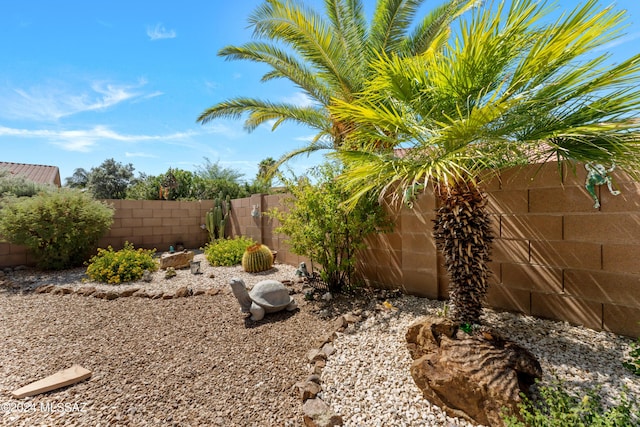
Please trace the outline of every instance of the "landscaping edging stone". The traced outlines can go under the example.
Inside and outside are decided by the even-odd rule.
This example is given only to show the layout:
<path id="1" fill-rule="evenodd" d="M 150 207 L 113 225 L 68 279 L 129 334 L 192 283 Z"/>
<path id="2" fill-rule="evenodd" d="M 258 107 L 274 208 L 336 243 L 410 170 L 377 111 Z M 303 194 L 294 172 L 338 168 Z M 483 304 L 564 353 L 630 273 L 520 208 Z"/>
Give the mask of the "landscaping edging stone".
<path id="1" fill-rule="evenodd" d="M 343 426 L 343 417 L 335 413 L 319 396 L 322 390 L 321 374 L 328 358 L 335 353 L 335 349 L 332 343 L 339 333 L 344 332 L 347 327 L 351 324 L 356 323 L 362 320 L 362 313 L 360 310 L 338 316 L 333 322 L 331 332 L 315 340 L 314 346 L 307 352 L 308 368 L 309 376 L 303 381 L 299 382 L 294 385 L 298 392 L 303 404 L 303 420 L 306 427 L 326 427 Z"/>
<path id="2" fill-rule="evenodd" d="M 221 289 L 213 287 L 205 290 L 201 289 L 195 291 L 185 286 L 178 288 L 174 293 L 158 291 L 159 292 L 148 292 L 139 288 L 131 288 L 118 291 L 114 290 L 109 291 L 99 290 L 92 286 L 81 287 L 76 290 L 62 286 L 50 285 L 42 285 L 34 289 L 34 293 L 40 294 L 45 293 L 49 293 L 53 295 L 66 295 L 73 294 L 86 297 L 91 297 L 108 300 L 114 300 L 119 298 L 134 297 L 153 299 L 165 299 L 163 300 L 191 297 L 192 296 L 207 295 L 212 296 L 219 293 Z"/>

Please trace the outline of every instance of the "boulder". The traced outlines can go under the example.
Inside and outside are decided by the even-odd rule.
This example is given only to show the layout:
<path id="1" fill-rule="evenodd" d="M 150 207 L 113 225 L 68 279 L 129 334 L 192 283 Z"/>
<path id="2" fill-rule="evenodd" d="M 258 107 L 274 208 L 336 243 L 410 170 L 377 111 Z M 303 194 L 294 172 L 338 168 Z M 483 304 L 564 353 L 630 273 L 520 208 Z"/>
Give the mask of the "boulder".
<path id="1" fill-rule="evenodd" d="M 184 251 L 183 252 L 167 253 L 163 253 L 160 258 L 160 269 L 166 269 L 172 267 L 175 269 L 187 268 L 190 267 L 190 263 L 194 257 L 194 251 Z"/>
<path id="2" fill-rule="evenodd" d="M 514 343 L 501 338 L 498 334 L 485 332 L 468 334 L 459 329 L 451 321 L 436 317 L 432 317 L 411 326 L 408 330 L 406 336 L 408 347 L 414 361 L 411 367 L 411 375 L 427 400 L 445 410 L 449 416 L 463 418 L 474 423 L 495 426 L 504 426 L 501 416 L 504 407 L 517 413 L 517 406 L 521 401 L 520 393 L 528 393 L 529 387 L 538 378 L 542 377 L 542 370 L 540 364 L 530 352 Z"/>

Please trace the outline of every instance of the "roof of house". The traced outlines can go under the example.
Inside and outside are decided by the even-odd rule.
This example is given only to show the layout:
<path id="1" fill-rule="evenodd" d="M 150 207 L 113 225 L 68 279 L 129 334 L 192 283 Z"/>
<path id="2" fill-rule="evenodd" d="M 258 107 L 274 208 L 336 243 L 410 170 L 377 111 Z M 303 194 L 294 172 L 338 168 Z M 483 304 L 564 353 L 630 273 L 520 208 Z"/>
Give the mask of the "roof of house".
<path id="1" fill-rule="evenodd" d="M 40 184 L 47 184 L 56 185 L 57 187 L 61 187 L 61 182 L 59 170 L 58 166 L 39 165 L 18 163 L 6 162 L 0 162 L 0 171 L 7 171 L 11 174 L 20 176 L 30 181 Z"/>

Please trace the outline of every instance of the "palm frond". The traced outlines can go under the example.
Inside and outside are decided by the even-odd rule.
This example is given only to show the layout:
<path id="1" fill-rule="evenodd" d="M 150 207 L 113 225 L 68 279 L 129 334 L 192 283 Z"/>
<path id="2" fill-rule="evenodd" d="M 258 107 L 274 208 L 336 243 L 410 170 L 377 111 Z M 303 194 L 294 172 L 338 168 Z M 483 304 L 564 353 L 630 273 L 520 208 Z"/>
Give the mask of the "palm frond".
<path id="1" fill-rule="evenodd" d="M 272 67 L 272 70 L 266 73 L 262 80 L 267 81 L 276 78 L 285 78 L 290 80 L 304 90 L 313 98 L 322 104 L 327 105 L 333 92 L 329 90 L 325 82 L 317 78 L 314 70 L 310 68 L 303 62 L 297 59 L 283 50 L 267 43 L 257 42 L 252 42 L 241 46 L 227 46 L 219 51 L 219 55 L 231 59 L 236 60 L 241 59 L 266 64 Z"/>
<path id="2" fill-rule="evenodd" d="M 206 110 L 198 117 L 197 121 L 204 124 L 218 118 L 241 118 L 245 113 L 249 115 L 245 122 L 245 130 L 252 131 L 260 125 L 271 120 L 277 121 L 273 127 L 274 128 L 285 121 L 292 121 L 306 124 L 322 132 L 325 132 L 332 127 L 323 108 L 303 107 L 285 103 L 276 103 L 250 98 L 236 98 L 222 102 L 211 107 Z"/>

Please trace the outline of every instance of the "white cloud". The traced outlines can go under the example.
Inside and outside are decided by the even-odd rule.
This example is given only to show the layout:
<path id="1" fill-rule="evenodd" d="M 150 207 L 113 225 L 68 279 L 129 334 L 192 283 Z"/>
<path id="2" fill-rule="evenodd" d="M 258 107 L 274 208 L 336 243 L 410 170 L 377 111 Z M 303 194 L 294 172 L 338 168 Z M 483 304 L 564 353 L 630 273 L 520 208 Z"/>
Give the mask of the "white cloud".
<path id="1" fill-rule="evenodd" d="M 172 39 L 178 36 L 177 35 L 176 31 L 172 29 L 171 30 L 167 30 L 162 23 L 159 23 L 154 26 L 156 27 L 147 26 L 147 35 L 150 39 L 152 41 L 164 39 Z"/>
<path id="2" fill-rule="evenodd" d="M 90 129 L 82 130 L 41 130 L 19 129 L 11 128 L 0 126 L 0 137 L 7 136 L 28 139 L 45 139 L 54 144 L 67 151 L 89 152 L 95 146 L 100 142 L 111 141 L 115 141 L 129 143 L 135 143 L 149 141 L 165 141 L 169 142 L 184 139 L 194 135 L 190 132 L 177 133 L 162 135 L 140 135 L 122 134 L 114 131 L 105 126 L 96 126 Z"/>
<path id="3" fill-rule="evenodd" d="M 291 96 L 282 98 L 284 102 L 292 104 L 299 107 L 308 107 L 314 105 L 314 100 L 306 94 L 302 92 L 298 92 Z"/>
<path id="4" fill-rule="evenodd" d="M 613 48 L 627 43 L 640 38 L 640 32 L 636 32 L 634 33 L 625 35 L 616 40 L 609 43 L 594 50 L 597 52 L 600 51 L 607 51 Z"/>
<path id="5" fill-rule="evenodd" d="M 242 129 L 241 130 L 241 125 L 230 126 L 225 124 L 219 123 L 208 124 L 204 125 L 202 129 L 207 133 L 221 135 L 230 139 L 235 139 L 240 138 L 247 133 Z"/>
<path id="6" fill-rule="evenodd" d="M 128 157 L 133 157 L 152 158 L 157 158 L 158 156 L 152 154 L 141 152 L 125 152 L 125 157 L 130 158 Z"/>
<path id="7" fill-rule="evenodd" d="M 40 121 L 56 121 L 62 118 L 88 111 L 95 111 L 104 110 L 131 99 L 137 98 L 158 96 L 160 92 L 155 92 L 149 95 L 143 93 L 139 90 L 147 83 L 143 79 L 135 84 L 121 84 L 102 81 L 94 81 L 89 84 L 90 89 L 86 90 L 72 89 L 64 82 L 53 81 L 45 85 L 35 86 L 25 89 L 19 88 L 8 90 L 0 91 L 0 116 L 11 119 L 24 119 Z"/>

